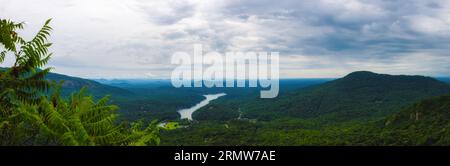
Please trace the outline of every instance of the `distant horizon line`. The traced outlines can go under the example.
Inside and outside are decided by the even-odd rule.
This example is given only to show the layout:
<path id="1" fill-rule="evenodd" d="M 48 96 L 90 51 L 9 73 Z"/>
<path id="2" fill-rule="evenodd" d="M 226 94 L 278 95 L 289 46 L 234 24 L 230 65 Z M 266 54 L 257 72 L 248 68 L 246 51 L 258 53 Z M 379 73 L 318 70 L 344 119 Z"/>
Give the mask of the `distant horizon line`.
<path id="1" fill-rule="evenodd" d="M 109 81 L 114 80 L 143 80 L 141 81 L 150 80 L 156 80 L 171 81 L 171 79 L 169 78 L 95 78 L 81 77 L 79 78 L 94 80 L 105 80 Z M 305 79 L 338 79 L 343 77 L 290 77 L 288 78 L 279 78 L 279 80 L 288 80 Z M 439 78 L 443 78 L 450 79 L 450 76 L 440 76 L 436 77 L 430 76 L 425 76 L 423 77 Z M 424 76 L 422 75 L 404 75 L 407 76 Z M 243 79 L 246 80 L 258 80 L 256 79 Z M 226 81 L 226 79 L 223 80 Z M 240 80 L 239 78 L 238 80 Z"/>
<path id="2" fill-rule="evenodd" d="M 95 80 L 165 80 L 169 81 L 172 79 L 168 78 L 97 78 L 79 77 L 81 78 Z M 342 77 L 316 77 L 290 77 L 288 78 L 279 78 L 279 80 L 299 79 L 337 79 Z M 259 80 L 257 79 L 243 79 L 246 80 Z M 450 76 L 448 77 L 443 77 L 446 78 L 450 78 Z M 237 80 L 242 80 L 240 79 L 234 79 Z M 226 81 L 226 79 L 223 80 Z"/>
<path id="3" fill-rule="evenodd" d="M 358 72 L 371 72 L 377 74 L 384 74 L 396 76 L 396 75 L 413 76 L 422 76 L 434 78 L 450 78 L 450 75 L 444 76 L 435 76 L 420 74 L 396 74 L 382 73 L 366 70 L 355 70 L 357 71 L 350 72 L 342 76 L 330 77 L 284 77 L 280 76 L 279 80 L 299 79 L 336 79 L 344 77 L 349 74 L 351 73 Z M 123 78 L 117 77 L 95 77 L 77 75 L 73 75 L 59 72 L 51 71 L 50 73 L 56 74 L 69 76 L 72 77 L 76 77 L 85 79 L 96 80 L 169 80 L 172 78 L 168 77 L 156 77 L 152 78 L 138 77 L 132 77 L 128 78 L 124 77 Z M 0 69 L 5 69 L 10 67 L 3 66 L 0 66 Z M 244 79 L 247 80 L 253 80 L 251 79 Z"/>
<path id="4" fill-rule="evenodd" d="M 381 73 L 372 71 L 364 70 L 355 70 L 357 71 L 350 72 L 342 76 L 330 77 L 282 77 L 280 76 L 279 80 L 283 80 L 304 79 L 336 79 L 344 77 L 348 75 L 349 74 L 357 72 L 369 72 L 377 74 L 383 74 L 397 76 L 403 75 L 404 76 L 421 76 L 435 78 L 446 78 L 450 79 L 450 75 L 446 76 L 433 76 L 429 75 L 413 74 L 395 74 Z M 85 79 L 96 80 L 166 80 L 170 80 L 172 79 L 168 77 L 164 77 L 144 78 L 146 77 L 138 78 L 139 77 L 131 78 L 133 77 L 128 78 L 122 77 L 124 78 L 116 77 L 95 77 L 83 76 L 79 76 L 68 74 L 57 72 L 51 72 L 53 71 L 49 72 L 55 74 L 70 76 L 71 77 L 76 77 Z M 0 66 L 0 69 L 4 69 L 9 67 L 4 67 Z M 255 80 L 253 79 L 244 79 L 247 80 Z M 226 78 L 223 79 L 226 80 Z"/>

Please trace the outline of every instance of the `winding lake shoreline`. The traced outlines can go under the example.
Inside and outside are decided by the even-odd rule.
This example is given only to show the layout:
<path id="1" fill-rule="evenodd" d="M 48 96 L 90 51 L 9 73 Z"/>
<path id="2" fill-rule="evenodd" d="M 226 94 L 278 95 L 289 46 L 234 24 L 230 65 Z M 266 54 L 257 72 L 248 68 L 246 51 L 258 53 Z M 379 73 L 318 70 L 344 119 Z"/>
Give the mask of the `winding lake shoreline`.
<path id="1" fill-rule="evenodd" d="M 186 119 L 193 120 L 192 117 L 192 113 L 201 108 L 207 105 L 211 101 L 219 98 L 226 95 L 225 93 L 221 93 L 217 94 L 213 94 L 203 95 L 206 99 L 202 100 L 201 102 L 190 108 L 184 109 L 182 109 L 178 111 L 181 116 L 180 119 Z"/>

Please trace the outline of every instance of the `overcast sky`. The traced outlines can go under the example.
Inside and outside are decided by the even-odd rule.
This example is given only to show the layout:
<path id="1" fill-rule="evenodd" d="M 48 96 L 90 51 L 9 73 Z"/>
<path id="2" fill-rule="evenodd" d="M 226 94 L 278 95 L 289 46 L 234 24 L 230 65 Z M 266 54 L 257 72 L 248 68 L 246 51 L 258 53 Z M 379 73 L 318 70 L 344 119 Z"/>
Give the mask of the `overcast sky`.
<path id="1" fill-rule="evenodd" d="M 179 51 L 192 52 L 194 42 L 203 44 L 205 51 L 217 51 L 223 53 L 227 51 L 280 51 L 280 77 L 339 77 L 356 70 L 367 70 L 381 73 L 438 76 L 450 76 L 450 0 L 333 0 L 275 0 L 271 1 L 265 0 L 244 1 L 236 0 L 186 0 L 180 1 L 160 0 L 16 0 L 0 0 L 0 18 L 5 18 L 20 22 L 25 21 L 27 26 L 20 33 L 29 38 L 40 28 L 46 19 L 53 18 L 52 26 L 54 30 L 51 39 L 54 56 L 49 65 L 55 68 L 55 72 L 88 78 L 167 78 L 175 66 L 170 64 L 170 58 L 173 53 Z"/>

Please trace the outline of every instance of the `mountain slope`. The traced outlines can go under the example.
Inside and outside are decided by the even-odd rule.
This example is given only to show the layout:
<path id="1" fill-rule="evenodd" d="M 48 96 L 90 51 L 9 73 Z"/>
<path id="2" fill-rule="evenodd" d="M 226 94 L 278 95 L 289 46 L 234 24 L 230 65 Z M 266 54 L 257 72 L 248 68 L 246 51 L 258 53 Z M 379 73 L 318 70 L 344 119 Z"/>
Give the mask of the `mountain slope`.
<path id="1" fill-rule="evenodd" d="M 92 80 L 69 76 L 55 73 L 49 73 L 45 78 L 49 80 L 58 82 L 63 81 L 62 88 L 61 86 L 61 91 L 62 95 L 70 95 L 73 91 L 77 91 L 84 87 L 84 86 L 88 88 L 89 93 L 96 97 L 101 97 L 107 95 L 111 95 L 115 97 L 125 97 L 133 95 L 131 91 L 116 87 L 102 84 L 98 82 Z"/>
<path id="2" fill-rule="evenodd" d="M 444 94 L 444 96 L 429 98 L 413 104 L 401 110 L 401 111 L 381 120 L 363 125 L 349 134 L 348 140 L 352 140 L 362 145 L 406 145 L 410 146 L 415 145 L 450 145 L 450 96 Z"/>
<path id="3" fill-rule="evenodd" d="M 111 85 L 106 85 L 93 80 L 86 79 L 53 73 L 50 73 L 45 77 L 49 80 L 58 82 L 63 81 L 61 89 L 61 94 L 64 96 L 70 95 L 72 92 L 77 91 L 85 85 L 88 89 L 89 94 L 95 97 L 102 97 L 106 95 L 111 95 L 111 103 L 115 104 L 119 106 L 119 114 L 120 112 L 119 120 L 138 120 L 143 118 L 147 120 L 158 119 L 177 119 L 179 116 L 177 109 L 189 107 L 203 99 L 203 97 L 195 91 L 188 89 L 173 88 L 170 83 L 163 84 L 163 83 L 156 81 L 149 83 L 134 85 L 136 84 L 131 84 L 128 86 L 118 87 Z"/>
<path id="4" fill-rule="evenodd" d="M 429 77 L 419 76 L 392 75 L 380 74 L 364 71 L 350 73 L 345 77 L 316 86 L 297 91 L 274 100 L 265 100 L 261 99 L 244 107 L 245 116 L 250 118 L 267 119 L 271 119 L 274 117 L 282 117 L 289 116 L 305 118 L 318 118 L 335 121 L 356 120 L 379 118 L 389 115 L 396 112 L 403 107 L 425 98 L 447 94 L 450 94 L 450 85 Z"/>
<path id="5" fill-rule="evenodd" d="M 88 92 L 95 97 L 102 97 L 106 95 L 111 95 L 115 97 L 128 97 L 134 95 L 134 93 L 126 89 L 108 85 L 103 84 L 96 81 L 82 78 L 65 75 L 56 73 L 49 73 L 46 75 L 46 79 L 50 81 L 54 81 L 57 83 L 63 81 L 63 83 L 61 89 L 60 88 L 61 95 L 66 96 L 71 94 L 72 92 L 80 90 L 83 86 L 88 88 Z M 5 70 L 8 68 L 2 67 L 0 67 L 0 70 Z"/>

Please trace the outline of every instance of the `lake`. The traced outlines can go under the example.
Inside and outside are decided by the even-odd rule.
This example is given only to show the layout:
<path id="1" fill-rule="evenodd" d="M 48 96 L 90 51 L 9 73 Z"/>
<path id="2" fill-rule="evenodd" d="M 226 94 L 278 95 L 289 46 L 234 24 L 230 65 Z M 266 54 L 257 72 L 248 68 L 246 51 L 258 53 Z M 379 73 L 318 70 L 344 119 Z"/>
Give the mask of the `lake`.
<path id="1" fill-rule="evenodd" d="M 190 108 L 184 109 L 179 110 L 178 112 L 180 113 L 181 117 L 180 119 L 186 119 L 193 120 L 192 117 L 192 113 L 201 108 L 207 105 L 211 101 L 217 99 L 222 96 L 223 96 L 227 95 L 224 93 L 220 93 L 218 94 L 213 94 L 203 95 L 206 99 L 203 100 L 194 106 Z"/>

